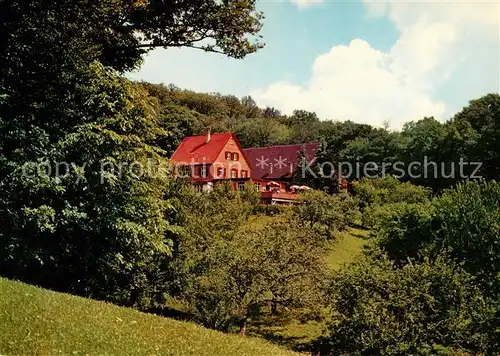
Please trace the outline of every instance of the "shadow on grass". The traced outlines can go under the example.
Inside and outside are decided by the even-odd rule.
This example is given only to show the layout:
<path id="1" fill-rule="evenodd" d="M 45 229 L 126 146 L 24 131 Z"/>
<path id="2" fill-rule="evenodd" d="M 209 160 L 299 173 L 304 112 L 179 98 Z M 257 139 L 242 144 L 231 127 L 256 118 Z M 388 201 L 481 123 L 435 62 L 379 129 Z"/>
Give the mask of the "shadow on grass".
<path id="1" fill-rule="evenodd" d="M 360 225 L 355 225 L 349 230 L 348 231 L 351 236 L 361 239 L 366 240 L 370 239 L 372 236 L 372 232 L 368 229 Z"/>
<path id="2" fill-rule="evenodd" d="M 273 343 L 286 347 L 295 351 L 300 352 L 307 351 L 310 347 L 309 343 L 303 341 L 303 337 L 295 336 L 285 336 L 274 331 L 261 331 L 255 334 L 262 338 L 263 338 Z"/>
<path id="3" fill-rule="evenodd" d="M 145 310 L 144 311 L 144 312 L 168 318 L 171 318 L 180 321 L 195 321 L 193 316 L 189 313 L 173 308 L 167 307 L 163 307 L 161 308 L 152 308 Z"/>
<path id="4" fill-rule="evenodd" d="M 292 350 L 298 352 L 304 352 L 309 353 L 315 349 L 315 340 L 320 336 L 321 332 L 319 332 L 314 320 L 310 320 L 304 323 L 298 321 L 297 319 L 283 316 L 269 316 L 252 322 L 248 329 L 249 335 L 265 339 L 270 342 Z M 311 322 L 314 324 L 309 324 Z"/>

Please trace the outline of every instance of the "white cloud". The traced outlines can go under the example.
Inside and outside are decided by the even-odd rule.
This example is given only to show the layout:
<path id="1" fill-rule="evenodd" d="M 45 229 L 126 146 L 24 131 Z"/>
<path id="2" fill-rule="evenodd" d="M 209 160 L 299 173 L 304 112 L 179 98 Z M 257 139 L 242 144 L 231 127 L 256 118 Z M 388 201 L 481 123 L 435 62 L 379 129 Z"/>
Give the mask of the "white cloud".
<path id="1" fill-rule="evenodd" d="M 308 8 L 321 3 L 324 1 L 322 0 L 289 0 L 294 4 L 300 9 Z"/>
<path id="2" fill-rule="evenodd" d="M 428 116 L 444 118 L 457 108 L 446 107 L 443 101 L 436 100 L 436 90 L 452 78 L 463 77 L 462 85 L 467 86 L 468 72 L 478 73 L 477 63 L 488 63 L 489 67 L 479 71 L 484 77 L 483 81 L 475 81 L 475 87 L 466 89 L 470 95 L 483 95 L 485 89 L 499 91 L 499 36 L 499 25 L 500 9 L 499 2 L 413 2 L 392 0 L 388 2 L 365 2 L 367 10 L 371 16 L 386 16 L 399 30 L 399 38 L 389 51 L 381 52 L 362 39 L 354 39 L 348 46 L 335 46 L 327 53 L 321 55 L 315 60 L 312 70 L 312 75 L 307 85 L 300 86 L 287 82 L 278 82 L 250 93 L 260 105 L 272 105 L 288 113 L 297 108 L 316 111 L 320 117 L 334 119 L 347 119 L 379 126 L 389 118 L 392 128 L 400 128 L 404 122 Z"/>

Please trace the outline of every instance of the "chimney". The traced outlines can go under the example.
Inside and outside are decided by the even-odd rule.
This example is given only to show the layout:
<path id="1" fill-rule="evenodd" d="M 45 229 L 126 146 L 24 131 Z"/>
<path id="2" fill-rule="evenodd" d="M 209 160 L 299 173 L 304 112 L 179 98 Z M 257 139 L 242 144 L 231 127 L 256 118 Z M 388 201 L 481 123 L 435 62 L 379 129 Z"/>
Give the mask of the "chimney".
<path id="1" fill-rule="evenodd" d="M 211 138 L 211 131 L 209 127 L 206 132 L 206 137 L 205 142 L 208 143 L 209 143 L 209 142 Z"/>

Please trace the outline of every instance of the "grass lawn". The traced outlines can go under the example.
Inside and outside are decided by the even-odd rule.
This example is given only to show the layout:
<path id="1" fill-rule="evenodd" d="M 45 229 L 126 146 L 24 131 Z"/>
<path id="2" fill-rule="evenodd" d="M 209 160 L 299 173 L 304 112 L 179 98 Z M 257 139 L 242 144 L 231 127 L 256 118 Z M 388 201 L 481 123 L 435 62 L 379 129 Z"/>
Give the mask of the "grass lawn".
<path id="1" fill-rule="evenodd" d="M 325 325 L 323 321 L 309 321 L 305 323 L 301 323 L 296 320 L 284 320 L 279 317 L 274 318 L 270 316 L 263 321 L 257 324 L 252 324 L 248 330 L 248 334 L 269 340 L 269 341 L 300 352 L 307 352 L 309 344 L 320 336 L 321 336 Z"/>
<path id="2" fill-rule="evenodd" d="M 367 243 L 370 232 L 369 230 L 365 230 L 352 228 L 347 231 L 340 233 L 338 241 L 332 243 L 332 244 L 327 255 L 327 265 L 333 270 L 339 270 L 344 265 L 355 261 L 356 259 L 363 250 Z"/>
<path id="3" fill-rule="evenodd" d="M 294 353 L 273 345 L 264 340 L 225 334 L 206 329 L 193 323 L 183 322 L 144 313 L 131 309 L 51 291 L 0 278 L 0 355 L 7 355 L 142 355 L 160 354 L 165 355 L 256 355 L 293 355 Z"/>

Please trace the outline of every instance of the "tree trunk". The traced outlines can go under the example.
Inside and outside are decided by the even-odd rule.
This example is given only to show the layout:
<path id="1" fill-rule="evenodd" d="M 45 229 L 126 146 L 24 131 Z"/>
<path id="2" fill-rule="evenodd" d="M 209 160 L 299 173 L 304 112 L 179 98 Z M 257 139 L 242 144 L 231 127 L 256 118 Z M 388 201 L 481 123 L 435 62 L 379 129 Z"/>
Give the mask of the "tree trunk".
<path id="1" fill-rule="evenodd" d="M 271 311 L 272 315 L 276 315 L 277 313 L 277 303 L 273 301 L 271 301 Z"/>
<path id="2" fill-rule="evenodd" d="M 245 336 L 246 328 L 246 319 L 244 319 L 240 321 L 240 330 L 239 334 L 242 336 Z"/>

